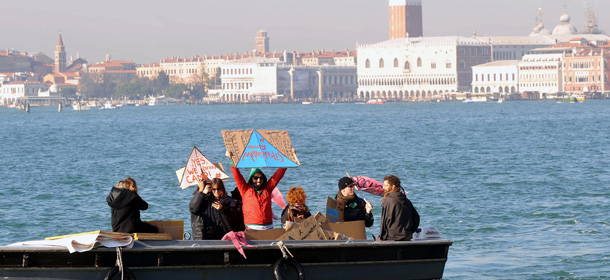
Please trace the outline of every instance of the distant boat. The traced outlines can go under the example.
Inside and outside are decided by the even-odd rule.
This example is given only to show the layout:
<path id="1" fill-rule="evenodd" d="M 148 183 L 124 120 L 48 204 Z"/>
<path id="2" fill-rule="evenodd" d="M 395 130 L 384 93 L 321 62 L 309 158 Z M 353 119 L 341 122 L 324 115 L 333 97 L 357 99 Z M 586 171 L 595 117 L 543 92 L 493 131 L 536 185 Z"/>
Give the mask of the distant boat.
<path id="1" fill-rule="evenodd" d="M 305 105 L 310 105 L 314 102 L 307 101 L 303 101 L 302 104 Z"/>
<path id="2" fill-rule="evenodd" d="M 385 104 L 386 102 L 385 100 L 379 99 L 371 99 L 366 102 L 366 104 Z"/>
<path id="3" fill-rule="evenodd" d="M 90 106 L 86 103 L 78 101 L 74 101 L 72 104 L 72 107 L 74 111 L 90 110 Z"/>
<path id="4" fill-rule="evenodd" d="M 99 109 L 117 109 L 118 107 L 114 104 L 109 101 L 108 101 L 104 103 L 104 106 Z"/>
<path id="5" fill-rule="evenodd" d="M 152 96 L 149 99 L 148 106 L 160 106 L 173 105 L 177 105 L 177 103 L 175 100 L 168 98 L 164 96 L 160 96 L 156 97 Z"/>

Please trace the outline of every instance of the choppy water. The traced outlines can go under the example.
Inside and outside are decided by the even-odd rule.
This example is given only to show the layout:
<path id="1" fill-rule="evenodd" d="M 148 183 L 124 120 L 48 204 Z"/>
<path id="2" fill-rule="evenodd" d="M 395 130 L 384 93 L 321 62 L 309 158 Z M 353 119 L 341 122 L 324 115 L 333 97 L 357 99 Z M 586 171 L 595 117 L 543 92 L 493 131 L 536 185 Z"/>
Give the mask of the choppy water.
<path id="1" fill-rule="evenodd" d="M 422 225 L 437 225 L 444 238 L 454 241 L 445 270 L 445 279 L 608 279 L 610 272 L 610 159 L 608 150 L 610 133 L 610 101 L 589 101 L 582 104 L 558 104 L 554 102 L 506 102 L 501 104 L 483 103 L 402 103 L 378 105 L 343 104 L 237 105 L 155 107 L 126 107 L 115 110 L 94 110 L 78 112 L 66 109 L 61 114 L 54 108 L 32 108 L 30 114 L 0 107 L 0 245 L 64 234 L 95 230 L 110 230 L 110 210 L 104 199 L 112 185 L 127 176 L 137 179 L 141 195 L 151 206 L 142 213 L 143 219 L 164 219 L 185 220 L 185 230 L 190 230 L 188 206 L 193 189 L 179 190 L 175 170 L 184 165 L 194 144 L 213 161 L 227 161 L 220 131 L 224 129 L 288 129 L 302 166 L 287 172 L 279 187 L 284 194 L 291 185 L 302 185 L 307 191 L 309 208 L 322 211 L 326 196 L 336 194 L 338 179 L 348 172 L 352 175 L 365 175 L 381 180 L 385 175 L 394 174 L 401 178 L 421 216 Z M 360 194 L 373 202 L 376 223 L 367 234 L 378 234 L 381 211 L 380 198 L 367 194 Z M 232 189 L 235 183 L 228 181 L 227 188 Z M 275 206 L 274 211 L 279 217 L 280 209 Z"/>

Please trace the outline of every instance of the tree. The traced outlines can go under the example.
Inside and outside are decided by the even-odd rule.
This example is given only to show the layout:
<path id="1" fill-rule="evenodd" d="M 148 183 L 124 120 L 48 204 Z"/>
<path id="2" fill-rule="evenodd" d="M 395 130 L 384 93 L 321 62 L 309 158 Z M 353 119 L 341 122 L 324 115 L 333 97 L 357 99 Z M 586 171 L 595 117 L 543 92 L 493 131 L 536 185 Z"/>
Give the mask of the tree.
<path id="1" fill-rule="evenodd" d="M 174 84 L 169 86 L 165 91 L 165 96 L 167 97 L 179 99 L 183 99 L 185 94 L 186 91 L 187 93 L 188 88 L 185 84 L 179 83 L 181 84 Z"/>
<path id="2" fill-rule="evenodd" d="M 169 85 L 169 77 L 164 71 L 160 71 L 157 77 L 153 80 L 153 84 L 152 88 L 153 88 L 155 94 L 158 94 L 163 95 L 164 92 Z"/>

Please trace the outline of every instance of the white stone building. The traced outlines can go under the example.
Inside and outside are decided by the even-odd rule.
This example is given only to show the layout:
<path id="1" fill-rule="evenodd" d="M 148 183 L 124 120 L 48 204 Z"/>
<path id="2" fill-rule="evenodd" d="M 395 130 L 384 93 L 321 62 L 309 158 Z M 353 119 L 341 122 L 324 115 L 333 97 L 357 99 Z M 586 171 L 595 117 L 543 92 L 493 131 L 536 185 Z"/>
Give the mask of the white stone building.
<path id="1" fill-rule="evenodd" d="M 19 103 L 27 103 L 39 106 L 45 106 L 56 105 L 60 102 L 65 102 L 65 98 L 60 97 L 56 86 L 54 84 L 51 90 L 47 84 L 38 82 L 20 81 L 14 81 L 7 83 L 3 83 L 0 88 L 0 105 L 3 106 L 13 105 Z"/>
<path id="2" fill-rule="evenodd" d="M 481 93 L 500 94 L 502 95 L 519 92 L 519 76 L 518 65 L 521 60 L 500 60 L 478 65 L 472 67 L 473 74 L 472 87 L 471 93 Z"/>
<path id="3" fill-rule="evenodd" d="M 358 91 L 358 97 L 364 99 L 377 98 L 403 100 L 421 100 L 442 99 L 450 92 L 467 91 L 471 89 L 472 74 L 471 67 L 491 61 L 491 45 L 473 38 L 457 36 L 448 36 L 446 37 L 426 37 L 393 39 L 375 44 L 363 45 L 358 45 Z"/>
<path id="4" fill-rule="evenodd" d="M 531 98 L 555 98 L 557 94 L 563 91 L 562 71 L 563 57 L 564 57 L 563 50 L 555 50 L 545 49 L 538 52 L 532 50 L 532 53 L 525 55 L 518 65 L 519 69 L 519 91 L 525 94 L 535 94 Z"/>

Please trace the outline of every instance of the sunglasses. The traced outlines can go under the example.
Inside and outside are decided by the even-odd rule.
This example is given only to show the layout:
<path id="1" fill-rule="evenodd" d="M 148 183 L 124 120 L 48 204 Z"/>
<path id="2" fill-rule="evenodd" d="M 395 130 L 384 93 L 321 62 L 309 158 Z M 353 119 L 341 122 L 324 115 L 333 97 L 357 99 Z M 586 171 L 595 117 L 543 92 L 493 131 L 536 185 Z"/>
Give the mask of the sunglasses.
<path id="1" fill-rule="evenodd" d="M 261 176 L 253 176 L 253 180 L 261 180 L 264 178 Z"/>

